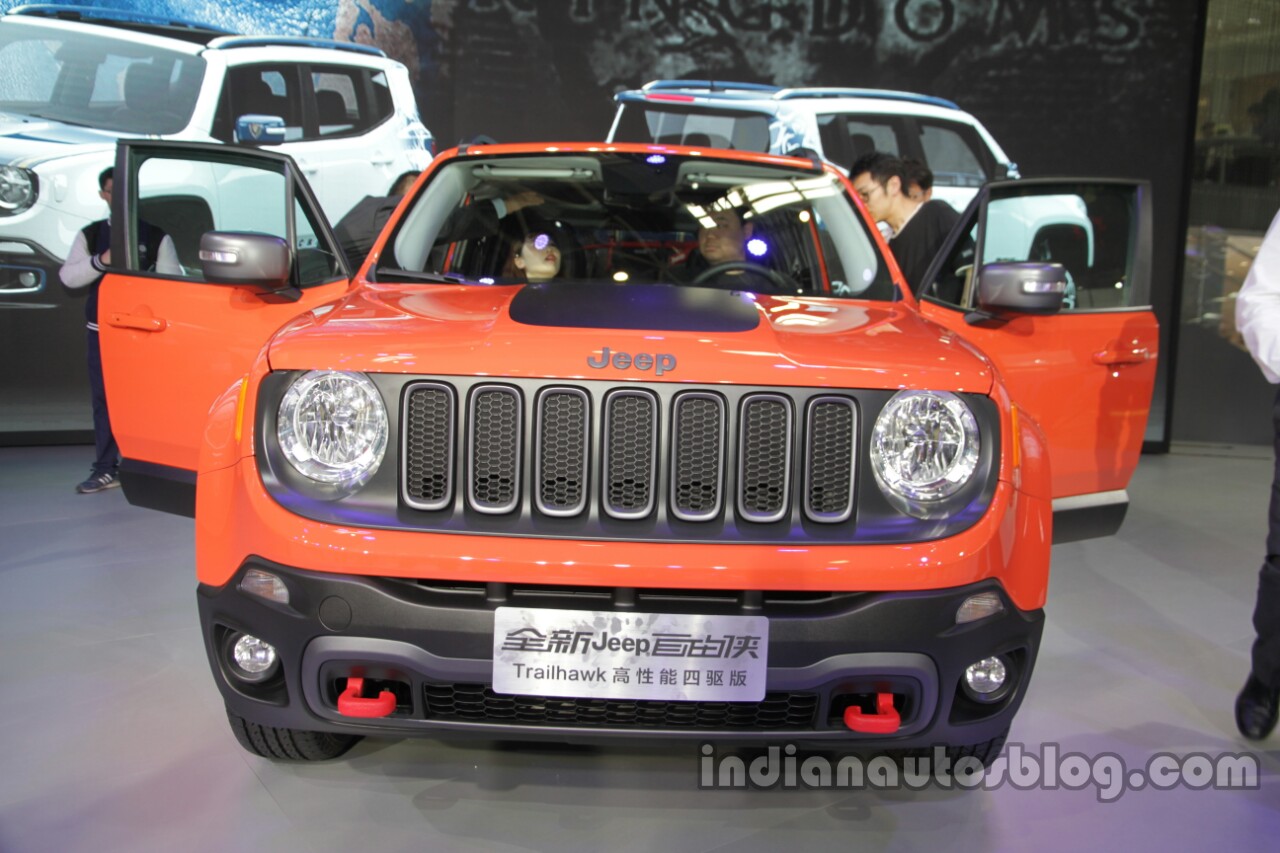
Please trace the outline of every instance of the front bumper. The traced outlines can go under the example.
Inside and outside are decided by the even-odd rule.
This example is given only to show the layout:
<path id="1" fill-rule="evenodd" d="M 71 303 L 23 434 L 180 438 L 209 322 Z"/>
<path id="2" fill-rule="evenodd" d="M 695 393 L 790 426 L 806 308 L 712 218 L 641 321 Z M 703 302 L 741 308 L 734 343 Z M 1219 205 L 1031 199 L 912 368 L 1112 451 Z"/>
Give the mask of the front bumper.
<path id="1" fill-rule="evenodd" d="M 509 584 L 466 584 L 308 572 L 251 557 L 224 587 L 198 587 L 201 625 L 215 678 L 230 710 L 263 726 L 381 736 L 457 736 L 563 741 L 712 739 L 746 743 L 785 740 L 820 746 L 907 748 L 981 743 L 1003 734 L 1017 711 L 1032 673 L 1043 625 L 1043 610 L 1019 611 L 995 580 L 944 590 L 860 593 L 780 593 L 556 587 Z M 494 609 L 502 605 L 659 613 L 762 614 L 770 618 L 766 697 L 759 703 L 678 702 L 503 696 L 491 691 Z M 259 637 L 278 649 L 280 668 L 264 682 L 244 683 L 234 676 L 226 654 L 240 632 Z M 396 710 L 386 717 L 360 719 L 339 714 L 337 699 L 349 677 L 357 677 L 396 694 Z M 961 685 L 965 667 L 990 655 L 1002 655 L 1009 666 L 1010 687 L 998 701 L 982 704 L 966 695 Z M 893 735 L 870 735 L 851 731 L 842 721 L 844 708 L 856 705 L 871 712 L 876 693 L 891 692 L 902 723 Z M 279 576 L 290 591 L 290 605 L 274 604 L 240 591 L 239 581 L 248 568 L 261 568 Z M 966 597 L 989 589 L 999 593 L 1005 611 L 966 625 L 955 625 L 955 611 Z"/>

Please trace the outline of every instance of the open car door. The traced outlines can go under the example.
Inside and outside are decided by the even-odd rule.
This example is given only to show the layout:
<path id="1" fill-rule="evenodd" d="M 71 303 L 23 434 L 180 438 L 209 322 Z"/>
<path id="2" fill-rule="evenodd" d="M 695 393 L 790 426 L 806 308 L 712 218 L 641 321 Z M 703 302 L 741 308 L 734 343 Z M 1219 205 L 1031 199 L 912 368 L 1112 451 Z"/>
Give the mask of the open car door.
<path id="1" fill-rule="evenodd" d="M 196 470 L 207 418 L 214 401 L 241 378 L 272 333 L 295 316 L 342 295 L 351 285 L 346 261 L 308 185 L 292 159 L 282 154 L 213 144 L 127 141 L 118 144 L 112 205 L 112 268 L 99 287 L 100 337 L 112 427 L 122 454 L 122 485 L 130 503 L 194 516 Z M 139 261 L 139 237 L 158 227 L 174 242 L 180 268 L 146 269 Z M 228 284 L 227 266 L 263 260 L 270 255 L 259 279 Z M 219 250 L 230 239 L 265 250 L 259 258 Z"/>
<path id="2" fill-rule="evenodd" d="M 1016 406 L 1040 423 L 1048 442 L 1054 503 L 1055 543 L 1108 534 L 1118 529 L 1128 503 L 1126 488 L 1139 459 L 1146 428 L 1158 356 L 1158 325 L 1150 306 L 1151 206 L 1149 185 L 1138 181 L 1048 179 L 998 182 L 986 185 L 964 214 L 917 291 L 925 315 L 968 339 L 995 360 Z M 1055 303 L 1040 313 L 1001 310 L 983 303 L 1000 277 L 1000 285 L 1030 292 L 1056 278 L 1064 290 L 1060 309 Z M 1034 272 L 1036 265 L 1061 265 L 1053 276 L 1020 278 L 1019 270 Z"/>

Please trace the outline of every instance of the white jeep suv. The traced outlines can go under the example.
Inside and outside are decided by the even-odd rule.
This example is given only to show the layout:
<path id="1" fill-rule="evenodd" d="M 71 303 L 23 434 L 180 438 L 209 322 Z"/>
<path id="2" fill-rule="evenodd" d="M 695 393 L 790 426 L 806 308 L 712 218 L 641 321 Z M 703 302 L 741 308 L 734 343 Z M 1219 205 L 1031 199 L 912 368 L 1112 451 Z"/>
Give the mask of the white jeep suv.
<path id="1" fill-rule="evenodd" d="M 980 121 L 948 100 L 920 94 L 876 89 L 788 88 L 760 84 L 689 80 L 656 80 L 640 89 L 616 93 L 617 110 L 608 141 L 701 146 L 773 153 L 818 156 L 845 170 L 860 156 L 875 150 L 923 161 L 934 173 L 934 196 L 961 211 L 988 180 L 1019 177 L 1017 168 Z"/>
<path id="2" fill-rule="evenodd" d="M 307 175 L 330 221 L 336 221 L 365 195 L 385 195 L 402 174 L 423 170 L 433 158 L 434 140 L 421 121 L 406 68 L 373 47 L 345 42 L 239 35 L 200 24 L 118 10 L 45 5 L 20 7 L 0 17 L 0 310 L 0 356 L 7 363 L 37 352 L 43 374 L 36 394 L 28 378 L 0 382 L 0 392 L 20 410 L 26 393 L 35 409 L 49 403 L 76 414 L 67 419 L 55 413 L 41 421 L 18 420 L 31 431 L 88 427 L 83 355 L 83 306 L 59 284 L 58 270 L 78 231 L 108 213 L 98 193 L 98 173 L 114 162 L 117 138 L 138 137 L 253 145 L 290 154 Z M 182 188 L 175 183 L 173 197 L 157 201 L 147 216 L 173 237 L 183 266 L 198 267 L 198 239 L 208 214 L 185 203 Z M 0 430 L 15 431 L 7 416 Z"/>

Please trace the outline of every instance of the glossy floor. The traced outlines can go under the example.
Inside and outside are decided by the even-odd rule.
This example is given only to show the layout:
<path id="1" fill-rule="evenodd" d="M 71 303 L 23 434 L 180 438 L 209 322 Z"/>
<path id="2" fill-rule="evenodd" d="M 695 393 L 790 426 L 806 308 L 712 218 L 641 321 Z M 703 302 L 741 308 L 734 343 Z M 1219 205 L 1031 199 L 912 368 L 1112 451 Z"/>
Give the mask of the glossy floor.
<path id="1" fill-rule="evenodd" d="M 89 497 L 72 494 L 90 453 L 85 447 L 0 450 L 0 851 L 395 851 L 399 850 L 488 851 L 1057 850 L 1274 850 L 1280 834 L 1280 732 L 1257 747 L 1236 735 L 1230 708 L 1246 671 L 1256 567 L 1263 541 L 1271 454 L 1264 448 L 1179 447 L 1172 455 L 1144 457 L 1131 489 L 1133 508 L 1120 536 L 1056 548 L 1043 652 L 1010 741 L 1069 776 L 1082 753 L 1100 779 L 1123 764 L 1128 771 L 1108 785 L 1023 789 L 1007 782 L 990 790 L 701 789 L 697 746 L 643 750 L 366 740 L 341 760 L 317 765 L 275 764 L 243 753 L 228 730 L 199 638 L 195 609 L 191 521 L 128 507 L 119 489 Z M 1118 788 L 1119 781 L 1166 752 L 1194 771 L 1224 753 L 1241 754 L 1259 767 L 1258 787 L 1246 790 Z"/>

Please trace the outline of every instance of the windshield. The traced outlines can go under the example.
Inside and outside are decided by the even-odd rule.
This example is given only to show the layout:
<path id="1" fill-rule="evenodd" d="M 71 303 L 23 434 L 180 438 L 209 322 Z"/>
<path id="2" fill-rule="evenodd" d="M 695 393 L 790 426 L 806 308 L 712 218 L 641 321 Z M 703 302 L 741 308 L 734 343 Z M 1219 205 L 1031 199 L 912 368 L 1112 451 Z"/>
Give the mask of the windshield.
<path id="1" fill-rule="evenodd" d="M 459 160 L 440 168 L 401 221 L 374 275 L 377 281 L 458 281 L 484 285 L 577 280 L 619 284 L 670 284 L 784 295 L 796 294 L 891 300 L 895 293 L 888 271 L 868 229 L 837 176 L 821 172 L 669 154 L 577 153 Z"/>
<path id="2" fill-rule="evenodd" d="M 35 24 L 11 22 L 0 26 L 0 112 L 63 122 L 74 125 L 132 134 L 166 134 L 179 132 L 189 123 L 205 72 L 205 61 L 199 57 L 117 37 L 108 32 L 81 33 Z"/>
<path id="3" fill-rule="evenodd" d="M 686 108 L 651 102 L 622 104 L 612 141 L 712 147 L 760 152 L 769 152 L 771 143 L 769 115 L 738 110 L 718 110 L 702 106 Z"/>

